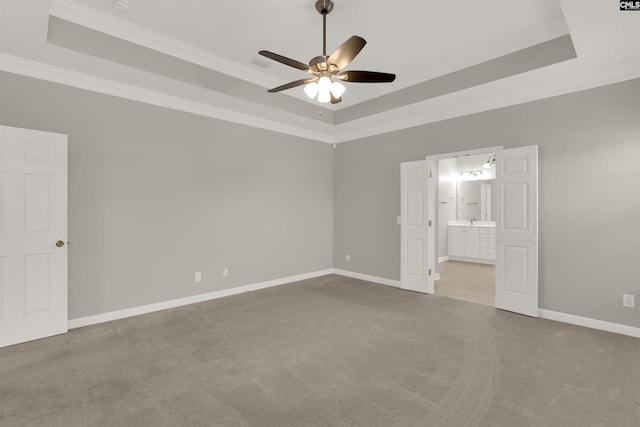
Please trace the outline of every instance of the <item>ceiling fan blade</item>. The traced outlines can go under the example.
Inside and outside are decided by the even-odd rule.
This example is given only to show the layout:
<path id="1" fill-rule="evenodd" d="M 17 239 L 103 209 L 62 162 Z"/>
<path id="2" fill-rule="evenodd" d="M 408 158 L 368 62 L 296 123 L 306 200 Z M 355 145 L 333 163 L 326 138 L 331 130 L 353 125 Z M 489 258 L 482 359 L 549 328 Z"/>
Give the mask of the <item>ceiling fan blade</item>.
<path id="1" fill-rule="evenodd" d="M 316 77 L 310 77 L 312 78 L 303 79 L 291 82 L 275 88 L 268 90 L 269 93 L 273 93 L 278 92 L 299 86 L 314 81 L 318 80 L 317 79 Z"/>
<path id="2" fill-rule="evenodd" d="M 393 82 L 396 78 L 395 74 L 384 73 L 380 72 L 364 71 L 345 71 L 338 74 L 338 77 L 342 80 L 349 82 L 364 83 L 384 83 Z"/>
<path id="3" fill-rule="evenodd" d="M 330 103 L 332 104 L 336 104 L 341 102 L 343 97 L 335 98 L 333 94 L 331 92 L 331 96 Z"/>
<path id="4" fill-rule="evenodd" d="M 337 66 L 339 70 L 345 68 L 358 54 L 366 44 L 366 40 L 361 37 L 354 35 L 337 48 L 330 56 L 327 61 L 329 64 L 333 64 Z"/>
<path id="5" fill-rule="evenodd" d="M 258 52 L 261 55 L 286 65 L 308 72 L 310 72 L 309 65 L 303 63 L 283 56 L 266 50 L 262 50 Z"/>

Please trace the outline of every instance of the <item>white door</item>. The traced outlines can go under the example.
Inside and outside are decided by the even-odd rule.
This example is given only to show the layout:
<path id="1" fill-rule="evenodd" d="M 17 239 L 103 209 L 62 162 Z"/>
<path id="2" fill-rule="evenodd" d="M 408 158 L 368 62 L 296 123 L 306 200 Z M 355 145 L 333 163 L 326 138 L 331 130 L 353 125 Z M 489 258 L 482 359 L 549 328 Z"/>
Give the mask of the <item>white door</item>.
<path id="1" fill-rule="evenodd" d="M 0 126 L 0 347 L 11 345 L 66 332 L 68 320 L 67 309 L 67 136 L 63 135 L 4 126 Z"/>
<path id="2" fill-rule="evenodd" d="M 417 161 L 401 163 L 401 289 L 434 294 L 434 273 L 429 254 L 435 247 L 428 239 L 429 233 L 434 228 L 429 226 L 429 222 L 434 223 L 428 214 L 432 211 L 428 202 L 430 186 L 432 195 L 435 187 L 434 180 L 429 177 L 430 170 L 429 165 L 434 166 L 432 161 Z"/>
<path id="3" fill-rule="evenodd" d="M 534 317 L 538 317 L 538 199 L 537 195 L 538 177 L 538 146 L 528 146 L 502 150 L 498 155 L 496 175 L 498 211 L 496 218 L 497 245 L 496 250 L 496 307 L 502 309 Z"/>

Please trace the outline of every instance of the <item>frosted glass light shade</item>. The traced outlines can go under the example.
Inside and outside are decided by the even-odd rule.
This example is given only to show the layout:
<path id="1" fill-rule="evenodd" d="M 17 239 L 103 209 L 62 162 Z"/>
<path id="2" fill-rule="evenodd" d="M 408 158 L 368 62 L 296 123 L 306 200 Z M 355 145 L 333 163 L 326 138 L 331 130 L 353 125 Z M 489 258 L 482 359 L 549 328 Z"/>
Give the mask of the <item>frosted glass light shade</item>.
<path id="1" fill-rule="evenodd" d="M 324 76 L 319 79 L 318 83 L 318 87 L 320 92 L 330 92 L 332 83 L 329 77 Z"/>
<path id="2" fill-rule="evenodd" d="M 305 94 L 311 99 L 315 98 L 315 97 L 318 93 L 319 89 L 318 87 L 318 83 L 314 82 L 307 84 L 304 88 Z"/>
<path id="3" fill-rule="evenodd" d="M 338 82 L 333 82 L 331 86 L 331 92 L 336 99 L 341 97 L 345 91 L 345 86 Z"/>
<path id="4" fill-rule="evenodd" d="M 317 97 L 318 102 L 322 103 L 326 103 L 330 101 L 331 98 L 329 89 L 325 91 L 321 90 L 320 90 L 318 94 L 318 99 Z"/>

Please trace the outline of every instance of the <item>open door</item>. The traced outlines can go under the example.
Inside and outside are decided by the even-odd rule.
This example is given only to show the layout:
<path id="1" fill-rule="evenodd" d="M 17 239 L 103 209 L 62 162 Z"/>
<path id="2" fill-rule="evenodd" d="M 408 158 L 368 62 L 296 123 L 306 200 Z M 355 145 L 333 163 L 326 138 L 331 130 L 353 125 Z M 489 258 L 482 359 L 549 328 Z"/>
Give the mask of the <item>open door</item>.
<path id="1" fill-rule="evenodd" d="M 429 203 L 429 196 L 435 187 L 433 176 L 433 161 L 429 160 L 406 162 L 401 164 L 401 289 L 433 294 L 434 290 L 434 267 L 432 263 L 430 254 L 434 249 L 427 238 L 432 230 L 433 218 L 428 215 L 433 210 Z"/>
<path id="2" fill-rule="evenodd" d="M 67 136 L 45 132 L 4 126 L 0 126 L 0 348 L 11 345 L 67 332 L 68 317 L 67 308 Z"/>
<path id="3" fill-rule="evenodd" d="M 496 251 L 496 307 L 502 309 L 538 318 L 538 198 L 537 194 L 538 178 L 538 146 L 527 146 L 503 150 L 497 154 L 496 175 L 498 194 L 496 194 L 498 210 L 496 217 L 497 246 Z"/>

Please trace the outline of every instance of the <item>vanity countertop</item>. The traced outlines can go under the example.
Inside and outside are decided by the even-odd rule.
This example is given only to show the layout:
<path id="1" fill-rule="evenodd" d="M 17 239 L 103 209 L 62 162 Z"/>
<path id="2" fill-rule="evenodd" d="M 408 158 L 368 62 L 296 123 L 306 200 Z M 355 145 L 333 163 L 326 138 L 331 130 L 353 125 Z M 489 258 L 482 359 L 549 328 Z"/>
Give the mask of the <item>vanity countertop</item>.
<path id="1" fill-rule="evenodd" d="M 470 221 L 464 220 L 451 220 L 448 222 L 448 226 L 454 226 L 477 227 L 495 227 L 495 221 L 474 221 L 472 225 Z"/>

